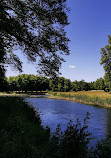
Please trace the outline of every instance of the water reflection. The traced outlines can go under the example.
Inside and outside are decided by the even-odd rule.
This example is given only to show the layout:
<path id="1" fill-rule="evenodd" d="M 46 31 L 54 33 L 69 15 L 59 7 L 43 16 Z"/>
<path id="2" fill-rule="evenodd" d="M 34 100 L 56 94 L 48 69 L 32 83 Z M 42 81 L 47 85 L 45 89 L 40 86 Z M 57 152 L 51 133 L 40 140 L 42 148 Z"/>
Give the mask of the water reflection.
<path id="1" fill-rule="evenodd" d="M 52 131 L 56 131 L 55 130 L 58 124 L 60 124 L 63 131 L 65 130 L 67 125 L 70 120 L 73 120 L 75 123 L 78 117 L 83 124 L 83 120 L 86 115 L 87 112 L 91 113 L 90 114 L 90 119 L 88 122 L 88 128 L 89 132 L 92 132 L 92 136 L 95 138 L 99 139 L 107 137 L 110 137 L 111 139 L 111 128 L 110 124 L 111 120 L 111 110 L 109 109 L 98 108 L 93 106 L 86 105 L 79 103 L 63 100 L 50 99 L 44 98 L 26 98 L 26 101 L 30 103 L 33 107 L 39 110 L 41 118 L 42 124 L 44 126 L 50 126 Z"/>

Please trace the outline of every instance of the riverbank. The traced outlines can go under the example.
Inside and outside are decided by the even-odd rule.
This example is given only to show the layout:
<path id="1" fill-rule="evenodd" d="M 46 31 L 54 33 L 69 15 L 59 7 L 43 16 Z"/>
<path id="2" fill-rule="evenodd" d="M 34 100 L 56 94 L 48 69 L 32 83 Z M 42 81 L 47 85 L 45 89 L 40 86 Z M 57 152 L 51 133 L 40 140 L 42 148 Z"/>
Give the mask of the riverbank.
<path id="1" fill-rule="evenodd" d="M 38 97 L 46 95 L 46 92 L 8 92 L 10 93 L 4 92 L 0 92 L 0 97 L 16 97 L 25 98 L 29 97 L 34 98 L 38 98 Z"/>
<path id="2" fill-rule="evenodd" d="M 65 132 L 66 133 L 62 133 L 60 129 L 60 125 L 56 130 L 56 132 L 52 135 L 49 128 L 44 128 L 41 126 L 41 122 L 40 117 L 38 112 L 34 110 L 35 109 L 23 100 L 25 99 L 18 97 L 9 97 L 3 96 L 5 97 L 0 97 L 0 156 L 3 158 L 9 157 L 10 158 L 20 158 L 27 157 L 34 158 L 62 158 L 66 157 L 69 158 L 74 157 L 79 158 L 77 157 L 88 158 L 96 158 L 99 153 L 100 157 L 97 158 L 103 157 L 107 157 L 110 158 L 111 154 L 110 153 L 111 149 L 110 142 L 99 142 L 94 149 L 93 152 L 88 147 L 90 140 L 91 136 L 89 132 L 87 130 L 88 126 L 87 125 L 87 119 L 90 119 L 89 118 L 88 114 L 84 120 L 84 124 L 82 125 L 78 120 L 74 126 L 71 121 L 69 124 Z"/>
<path id="3" fill-rule="evenodd" d="M 59 125 L 56 132 L 52 135 L 49 128 L 44 128 L 41 126 L 41 122 L 40 117 L 37 111 L 36 112 L 32 106 L 31 106 L 26 102 L 25 102 L 23 98 L 15 97 L 0 97 L 0 156 L 3 158 L 9 157 L 10 158 L 25 158 L 23 157 L 32 158 L 61 158 L 65 157 L 70 158 L 70 153 L 74 158 L 74 156 L 79 157 L 83 156 L 84 158 L 89 155 L 90 151 L 88 148 L 90 134 L 86 131 L 87 127 L 86 123 L 85 122 L 83 126 L 80 126 L 80 123 L 75 125 L 76 126 L 70 125 L 67 129 L 67 135 L 61 133 L 60 127 Z M 87 115 L 86 118 L 87 120 Z"/>
<path id="4" fill-rule="evenodd" d="M 3 92 L 5 93 L 0 92 L 0 97 L 13 97 L 30 98 L 38 98 L 43 97 L 53 99 L 64 99 L 69 101 L 78 102 L 85 104 L 101 107 L 107 108 L 111 108 L 111 94 L 109 92 L 99 91 L 79 91 L 77 92 L 47 92 L 49 93 L 45 92 L 20 92 L 22 93 L 17 92 L 7 93 Z"/>
<path id="5" fill-rule="evenodd" d="M 11 158 L 28 157 L 33 158 L 42 156 L 44 155 L 40 153 L 43 153 L 47 151 L 43 148 L 43 146 L 46 147 L 47 142 L 49 142 L 50 135 L 50 131 L 44 129 L 41 125 L 41 121 L 38 113 L 34 109 L 34 108 L 30 106 L 25 102 L 23 98 L 15 97 L 8 97 L 4 96 L 6 97 L 0 97 L 0 157 L 4 158 L 8 157 Z"/>
<path id="6" fill-rule="evenodd" d="M 111 94 L 107 93 L 109 92 L 99 91 L 81 91 L 77 92 L 49 92 L 50 95 L 49 98 L 60 99 L 64 99 L 70 101 L 78 102 L 90 105 L 101 107 L 107 108 L 111 108 Z"/>

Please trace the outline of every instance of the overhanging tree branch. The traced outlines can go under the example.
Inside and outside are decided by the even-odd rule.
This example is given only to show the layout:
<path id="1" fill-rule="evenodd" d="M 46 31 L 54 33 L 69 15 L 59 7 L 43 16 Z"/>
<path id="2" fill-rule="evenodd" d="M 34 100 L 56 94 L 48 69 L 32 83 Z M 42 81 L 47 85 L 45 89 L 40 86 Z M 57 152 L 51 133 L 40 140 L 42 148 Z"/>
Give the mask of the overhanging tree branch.
<path id="1" fill-rule="evenodd" d="M 47 75 L 55 75 L 59 74 L 59 68 L 63 59 L 60 55 L 69 55 L 69 51 L 68 46 L 69 39 L 66 36 L 66 34 L 64 28 L 68 24 L 67 13 L 66 0 L 12 0 L 1 0 L 0 3 L 0 34 L 2 42 L 1 44 L 0 42 L 0 53 L 4 52 L 1 57 L 0 59 L 0 63 L 8 64 L 6 60 L 3 59 L 7 58 L 11 48 L 12 53 L 14 58 L 13 59 L 14 62 L 17 62 L 18 67 L 19 71 L 22 66 L 21 62 L 18 57 L 14 54 L 14 47 L 19 46 L 19 49 L 22 49 L 23 51 L 27 56 L 27 58 L 33 62 L 36 62 L 37 57 L 39 57 L 39 64 L 41 72 L 41 73 L 45 73 Z"/>

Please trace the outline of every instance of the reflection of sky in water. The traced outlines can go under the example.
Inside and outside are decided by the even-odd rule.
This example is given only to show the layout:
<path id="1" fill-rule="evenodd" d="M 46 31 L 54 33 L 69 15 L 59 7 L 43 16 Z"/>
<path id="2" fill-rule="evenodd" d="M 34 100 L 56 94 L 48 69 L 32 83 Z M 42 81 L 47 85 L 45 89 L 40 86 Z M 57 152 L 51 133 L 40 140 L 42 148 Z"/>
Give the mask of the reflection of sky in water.
<path id="1" fill-rule="evenodd" d="M 30 103 L 34 108 L 39 110 L 42 123 L 43 126 L 50 126 L 52 131 L 56 131 L 55 130 L 58 124 L 60 124 L 63 131 L 65 130 L 68 123 L 71 120 L 75 123 L 78 117 L 83 124 L 83 120 L 86 115 L 87 112 L 91 113 L 90 114 L 90 120 L 88 120 L 88 130 L 93 133 L 92 134 L 93 137 L 97 137 L 97 139 L 105 138 L 107 136 L 111 136 L 111 127 L 108 126 L 110 126 L 111 118 L 111 110 L 109 109 L 98 108 L 96 107 L 82 104 L 68 101 L 64 100 L 49 99 L 43 98 L 27 98 L 26 101 Z"/>

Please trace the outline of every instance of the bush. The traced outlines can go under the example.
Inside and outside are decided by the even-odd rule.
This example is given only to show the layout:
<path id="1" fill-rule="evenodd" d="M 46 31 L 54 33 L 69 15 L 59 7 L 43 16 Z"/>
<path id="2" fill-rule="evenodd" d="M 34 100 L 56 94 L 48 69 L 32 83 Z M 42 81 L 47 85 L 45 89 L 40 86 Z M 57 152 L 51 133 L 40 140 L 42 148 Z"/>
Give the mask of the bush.
<path id="1" fill-rule="evenodd" d="M 103 140 L 99 141 L 96 145 L 96 148 L 93 153 L 93 157 L 96 158 L 111 158 L 111 140 Z"/>
<path id="2" fill-rule="evenodd" d="M 70 121 L 65 132 L 61 132 L 60 126 L 56 129 L 56 133 L 52 136 L 50 141 L 50 145 L 51 157 L 64 158 L 87 158 L 89 154 L 88 144 L 89 144 L 91 137 L 90 137 L 91 135 L 92 134 L 87 131 L 88 126 L 87 125 L 87 120 L 89 119 L 89 115 L 87 112 L 86 118 L 84 120 L 84 124 L 82 125 L 78 119 L 76 123 L 77 124 L 72 124 L 72 121 Z"/>

